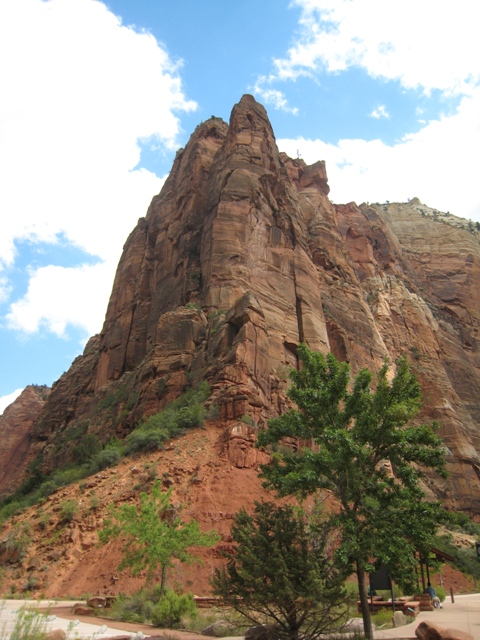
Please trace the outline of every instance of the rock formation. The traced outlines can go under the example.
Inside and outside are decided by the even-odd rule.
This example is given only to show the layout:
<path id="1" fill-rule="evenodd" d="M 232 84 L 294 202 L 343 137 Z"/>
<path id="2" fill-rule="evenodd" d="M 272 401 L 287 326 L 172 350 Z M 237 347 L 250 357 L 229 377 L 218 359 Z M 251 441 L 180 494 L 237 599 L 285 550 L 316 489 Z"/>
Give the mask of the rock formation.
<path id="1" fill-rule="evenodd" d="M 17 399 L 5 409 L 4 413 L 0 417 L 0 498 L 10 493 L 18 486 L 22 479 L 28 457 L 30 445 L 29 434 L 33 425 L 45 403 L 51 390 L 47 387 L 43 386 L 28 385 Z"/>
<path id="2" fill-rule="evenodd" d="M 409 204 L 369 205 L 332 205 L 323 161 L 309 166 L 278 151 L 265 109 L 247 94 L 233 109 L 229 125 L 215 117 L 199 125 L 185 148 L 178 152 L 167 182 L 127 240 L 116 275 L 102 333 L 89 341 L 84 353 L 58 381 L 31 432 L 30 460 L 41 452 L 46 471 L 68 459 L 70 436 L 78 431 L 96 433 L 103 441 L 129 433 L 143 416 L 158 411 L 193 382 L 207 378 L 212 390 L 210 405 L 218 407 L 226 450 L 238 466 L 255 466 L 259 453 L 253 449 L 254 434 L 239 419 L 246 414 L 260 427 L 288 406 L 286 395 L 288 368 L 297 366 L 296 347 L 302 340 L 319 352 L 333 351 L 340 359 L 349 361 L 354 374 L 362 366 L 378 369 L 386 356 L 393 362 L 401 353 L 409 355 L 423 388 L 425 405 L 421 420 L 437 419 L 447 450 L 449 480 L 429 478 L 429 491 L 449 507 L 480 513 L 480 362 L 477 344 L 480 315 L 480 250 L 477 232 L 459 227 L 458 219 L 435 212 L 414 199 Z"/>

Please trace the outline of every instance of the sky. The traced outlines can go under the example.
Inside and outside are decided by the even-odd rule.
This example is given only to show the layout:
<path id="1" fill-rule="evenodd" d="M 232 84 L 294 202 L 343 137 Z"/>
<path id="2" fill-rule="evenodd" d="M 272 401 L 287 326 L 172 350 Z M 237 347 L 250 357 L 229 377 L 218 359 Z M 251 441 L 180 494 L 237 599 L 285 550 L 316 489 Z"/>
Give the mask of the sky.
<path id="1" fill-rule="evenodd" d="M 416 197 L 429 206 L 480 222 L 479 155 L 480 143 L 480 40 L 478 36 L 478 0 L 363 0 L 39 0 L 0 0 L 0 414 L 27 384 L 53 384 L 83 350 L 88 337 L 100 331 L 122 245 L 167 176 L 177 149 L 185 145 L 196 125 L 214 115 L 228 121 L 231 110 L 245 92 L 253 94 L 267 109 L 280 150 L 309 163 L 325 159 L 334 203 L 404 201 Z"/>

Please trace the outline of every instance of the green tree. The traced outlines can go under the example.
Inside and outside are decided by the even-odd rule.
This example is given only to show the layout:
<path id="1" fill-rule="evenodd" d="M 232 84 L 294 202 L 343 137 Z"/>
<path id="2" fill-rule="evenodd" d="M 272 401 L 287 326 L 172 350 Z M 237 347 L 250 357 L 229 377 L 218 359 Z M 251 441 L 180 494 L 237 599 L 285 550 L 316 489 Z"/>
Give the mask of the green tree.
<path id="1" fill-rule="evenodd" d="M 385 563 L 396 581 L 406 586 L 414 584 L 415 550 L 426 553 L 434 536 L 442 509 L 437 503 L 426 503 L 419 481 L 427 467 L 445 477 L 445 462 L 442 441 L 434 432 L 435 425 L 408 425 L 421 407 L 420 387 L 405 358 L 398 359 L 395 374 L 390 383 L 386 363 L 378 373 L 374 392 L 372 386 L 373 376 L 367 368 L 357 374 L 350 391 L 350 371 L 347 363 L 339 363 L 331 353 L 325 356 L 312 352 L 304 345 L 299 345 L 298 355 L 302 365 L 300 370 L 291 372 L 292 386 L 288 394 L 298 408 L 270 421 L 267 429 L 259 434 L 258 446 L 266 446 L 292 437 L 309 444 L 297 452 L 274 454 L 272 463 L 261 468 L 267 486 L 275 488 L 282 495 L 298 494 L 305 495 L 327 489 L 338 500 L 339 510 L 331 516 L 331 522 L 341 531 L 341 542 L 336 551 L 336 560 L 345 568 L 354 570 L 357 576 L 366 638 L 373 638 L 367 595 L 366 573 L 374 569 L 373 563 Z"/>
<path id="2" fill-rule="evenodd" d="M 296 640 L 301 637 L 307 640 L 315 638 L 320 634 L 338 630 L 345 618 L 343 576 L 326 553 L 326 547 L 330 541 L 328 529 L 317 521 L 308 520 L 303 512 L 290 506 L 279 506 L 269 503 L 256 503 L 254 515 L 249 515 L 243 509 L 235 515 L 231 533 L 236 546 L 225 556 L 229 559 L 225 567 L 216 570 L 213 580 L 213 589 L 225 602 L 255 625 L 267 623 L 277 638 Z"/>
<path id="3" fill-rule="evenodd" d="M 111 517 L 106 519 L 103 529 L 100 533 L 100 539 L 103 543 L 120 536 L 124 537 L 123 556 L 119 569 L 131 567 L 135 576 L 142 570 L 147 570 L 147 582 L 151 580 L 157 570 L 160 569 L 161 596 L 165 594 L 167 571 L 173 564 L 174 559 L 184 562 L 191 562 L 197 558 L 187 549 L 200 546 L 206 547 L 214 545 L 220 538 L 214 531 L 205 533 L 201 531 L 197 521 L 193 519 L 185 523 L 171 504 L 172 489 L 162 493 L 158 482 L 155 482 L 150 495 L 141 493 L 139 506 L 127 504 L 110 508 Z"/>

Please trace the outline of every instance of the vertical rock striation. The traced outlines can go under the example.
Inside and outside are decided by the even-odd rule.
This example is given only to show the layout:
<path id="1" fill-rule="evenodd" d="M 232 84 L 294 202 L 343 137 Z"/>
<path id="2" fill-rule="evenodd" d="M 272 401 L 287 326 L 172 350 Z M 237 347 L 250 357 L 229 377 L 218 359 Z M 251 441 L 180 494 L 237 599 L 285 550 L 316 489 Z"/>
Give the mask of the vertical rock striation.
<path id="1" fill-rule="evenodd" d="M 114 282 L 102 333 L 90 340 L 85 352 L 54 386 L 48 403 L 33 426 L 31 456 L 41 449 L 48 469 L 68 457 L 68 448 L 58 447 L 58 436 L 81 425 L 103 439 L 127 434 L 143 416 L 156 412 L 193 382 L 207 378 L 212 388 L 211 404 L 216 404 L 226 433 L 239 438 L 238 420 L 246 413 L 260 426 L 289 406 L 286 396 L 288 367 L 297 367 L 296 347 L 301 340 L 320 352 L 333 351 L 340 359 L 350 361 L 354 373 L 363 366 L 378 368 L 386 357 L 392 361 L 403 353 L 409 355 L 424 390 L 425 408 L 422 419 L 438 419 L 448 452 L 449 480 L 429 479 L 431 492 L 452 507 L 480 512 L 479 420 L 480 365 L 478 348 L 480 257 L 478 235 L 427 216 L 418 199 L 406 205 L 333 205 L 328 198 L 329 189 L 323 161 L 309 166 L 278 151 L 265 109 L 247 94 L 233 109 L 229 125 L 215 117 L 198 126 L 184 150 L 178 152 L 168 180 L 126 242 Z"/>

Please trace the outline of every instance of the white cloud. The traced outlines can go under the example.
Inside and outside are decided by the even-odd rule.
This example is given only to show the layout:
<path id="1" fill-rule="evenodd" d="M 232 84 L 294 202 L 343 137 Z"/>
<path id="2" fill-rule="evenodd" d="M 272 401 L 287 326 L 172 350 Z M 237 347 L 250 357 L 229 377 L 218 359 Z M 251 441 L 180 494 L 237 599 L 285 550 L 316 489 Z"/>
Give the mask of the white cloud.
<path id="1" fill-rule="evenodd" d="M 16 249 L 13 241 L 55 242 L 59 233 L 75 245 L 107 262 L 111 274 L 117 262 L 123 243 L 139 217 L 145 212 L 152 196 L 160 190 L 163 181 L 149 170 L 134 170 L 140 159 L 139 139 L 153 138 L 164 148 L 174 147 L 180 128 L 177 112 L 195 110 L 196 104 L 185 97 L 179 76 L 180 68 L 150 34 L 137 32 L 124 26 L 100 1 L 91 0 L 1 0 L 0 5 L 0 179 L 2 186 L 0 193 L 0 264 L 14 265 Z M 38 326 L 40 315 L 51 330 L 62 333 L 66 322 L 73 322 L 74 318 L 49 313 L 40 296 L 33 302 L 34 290 L 41 286 L 48 292 L 47 277 L 52 276 L 50 290 L 57 283 L 58 271 L 36 272 L 26 298 L 12 306 L 10 322 L 24 328 Z M 79 269 L 76 274 L 79 289 L 83 289 L 81 278 L 92 287 L 92 298 L 97 297 L 97 287 L 104 292 L 104 283 L 90 278 L 90 269 Z M 34 304 L 36 309 L 29 320 L 22 313 Z M 9 290 L 4 281 L 0 285 L 4 298 Z M 93 326 L 91 319 L 83 319 L 85 328 Z M 100 305 L 103 314 L 106 304 L 105 298 Z"/>
<path id="2" fill-rule="evenodd" d="M 321 140 L 291 139 L 277 140 L 280 149 L 295 158 L 299 149 L 302 158 L 309 164 L 321 159 L 326 160 L 332 199 L 337 203 L 371 201 L 404 201 L 415 196 L 428 205 L 464 217 L 480 220 L 480 194 L 476 186 L 478 182 L 478 167 L 474 159 L 480 146 L 480 87 L 468 97 L 463 98 L 456 114 L 430 122 L 419 132 L 405 136 L 401 142 L 390 146 L 379 140 L 341 140 L 336 144 L 327 144 Z"/>
<path id="3" fill-rule="evenodd" d="M 298 107 L 290 107 L 284 93 L 278 90 L 267 87 L 271 79 L 262 75 L 258 79 L 253 89 L 254 94 L 268 104 L 271 104 L 275 109 L 280 110 L 296 115 L 298 114 Z"/>
<path id="4" fill-rule="evenodd" d="M 6 276 L 0 273 L 0 303 L 7 301 L 10 295 L 11 291 L 11 286 Z"/>
<path id="5" fill-rule="evenodd" d="M 390 117 L 389 113 L 384 105 L 379 105 L 378 107 L 374 108 L 372 112 L 368 115 L 376 119 L 389 119 Z"/>
<path id="6" fill-rule="evenodd" d="M 336 202 L 404 200 L 415 195 L 428 204 L 462 216 L 480 219 L 480 198 L 478 194 L 475 159 L 480 141 L 480 60 L 477 32 L 478 0 L 460 0 L 454 5 L 436 0 L 319 0 L 291 0 L 301 11 L 296 37 L 283 58 L 275 59 L 270 75 L 260 78 L 261 86 L 276 90 L 279 84 L 305 77 L 319 83 L 327 74 L 337 74 L 352 68 L 361 69 L 372 78 L 384 81 L 397 81 L 405 89 L 416 89 L 428 95 L 435 90 L 445 97 L 455 96 L 460 100 L 456 112 L 429 122 L 419 108 L 416 113 L 421 130 L 414 134 L 406 132 L 399 142 L 389 145 L 380 140 L 344 139 L 328 145 L 321 140 L 279 140 L 280 147 L 294 157 L 298 151 L 307 162 L 326 159 L 332 197 Z M 389 118 L 388 110 L 381 104 L 369 114 L 376 119 Z"/>
<path id="7" fill-rule="evenodd" d="M 73 268 L 50 266 L 40 268 L 31 274 L 27 294 L 20 300 L 12 304 L 6 318 L 9 328 L 28 333 L 33 333 L 43 327 L 59 337 L 66 337 L 67 325 L 75 326 L 85 332 L 85 339 L 100 330 L 105 314 L 106 303 L 111 290 L 114 275 L 113 262 L 104 262 L 96 265 Z"/>
<path id="8" fill-rule="evenodd" d="M 23 389 L 24 388 L 20 388 L 7 395 L 0 397 L 0 415 L 2 415 L 4 411 L 11 403 L 15 401 L 18 396 L 22 393 Z"/>
<path id="9" fill-rule="evenodd" d="M 279 80 L 290 80 L 302 75 L 313 75 L 323 70 L 334 73 L 353 67 L 363 68 L 371 77 L 400 81 L 405 88 L 419 88 L 426 92 L 438 89 L 447 94 L 470 94 L 480 78 L 480 61 L 477 30 L 478 0 L 459 0 L 454 7 L 449 3 L 436 0 L 393 0 L 389 2 L 382 0 L 293 0 L 293 4 L 301 8 L 300 33 L 284 59 L 275 59 L 272 76 Z"/>

